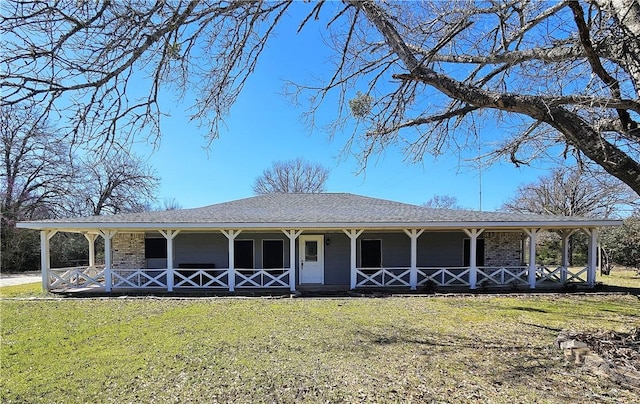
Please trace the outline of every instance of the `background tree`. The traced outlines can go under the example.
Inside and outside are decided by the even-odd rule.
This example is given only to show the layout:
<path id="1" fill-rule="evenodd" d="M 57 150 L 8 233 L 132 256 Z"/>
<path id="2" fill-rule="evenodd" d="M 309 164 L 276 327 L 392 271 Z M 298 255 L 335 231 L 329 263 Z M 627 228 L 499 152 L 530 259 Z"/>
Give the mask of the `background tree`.
<path id="1" fill-rule="evenodd" d="M 536 182 L 522 185 L 517 188 L 516 195 L 510 200 L 504 203 L 502 209 L 513 212 L 567 216 L 609 218 L 613 216 L 618 216 L 626 209 L 631 211 L 633 206 L 640 204 L 640 199 L 627 186 L 616 179 L 598 172 L 590 172 L 578 166 L 563 166 L 552 169 L 548 175 L 541 176 Z"/>
<path id="2" fill-rule="evenodd" d="M 581 166 L 572 167 L 558 167 L 554 169 L 547 175 L 540 177 L 536 182 L 519 186 L 514 197 L 503 205 L 503 210 L 522 213 L 605 218 L 618 217 L 626 211 L 630 211 L 640 203 L 640 199 L 624 184 L 612 177 L 596 172 L 585 171 Z M 545 264 L 558 263 L 561 255 L 561 239 L 559 235 L 554 233 L 545 233 L 539 237 L 538 259 Z M 581 264 L 586 262 L 587 252 L 587 240 L 584 234 L 580 232 L 570 236 L 569 254 L 570 264 Z"/>
<path id="3" fill-rule="evenodd" d="M 69 193 L 68 185 L 71 174 L 68 168 L 71 162 L 68 152 L 56 131 L 51 129 L 45 122 L 38 120 L 38 113 L 34 107 L 23 108 L 16 106 L 1 106 L 0 111 L 0 134 L 2 165 L 0 172 L 0 210 L 1 214 L 0 235 L 0 266 L 4 270 L 36 269 L 39 265 L 39 234 L 34 231 L 18 231 L 15 226 L 17 221 L 57 217 L 65 212 L 64 199 Z"/>
<path id="4" fill-rule="evenodd" d="M 168 198 L 163 200 L 162 205 L 157 208 L 157 210 L 169 211 L 170 210 L 176 210 L 183 209 L 183 205 L 175 198 Z"/>
<path id="5" fill-rule="evenodd" d="M 326 183 L 329 173 L 329 169 L 319 164 L 311 163 L 300 158 L 293 160 L 274 162 L 271 168 L 264 170 L 261 176 L 256 179 L 253 186 L 253 190 L 256 194 L 279 193 L 318 193 L 326 191 Z"/>
<path id="6" fill-rule="evenodd" d="M 601 239 L 601 243 L 608 253 L 611 261 L 619 265 L 635 268 L 640 272 L 640 211 L 636 211 L 633 215 L 624 220 L 623 226 L 605 230 L 602 234 Z"/>
<path id="7" fill-rule="evenodd" d="M 456 210 L 465 209 L 458 202 L 457 197 L 448 195 L 435 195 L 422 205 L 422 206 L 430 208 L 441 209 L 458 209 Z"/>
<path id="8" fill-rule="evenodd" d="M 34 218 L 44 218 L 50 215 L 61 215 L 64 210 L 62 201 L 69 192 L 68 185 L 72 176 L 70 151 L 64 139 L 53 129 L 48 126 L 46 122 L 38 120 L 38 109 L 32 106 L 25 108 L 14 106 L 1 106 L 0 111 L 0 138 L 2 150 L 2 165 L 0 191 L 2 198 L 1 205 L 3 224 L 13 225 L 16 220 L 28 220 Z"/>
<path id="9" fill-rule="evenodd" d="M 146 211 L 155 199 L 155 193 L 160 181 L 151 168 L 146 165 L 140 158 L 125 151 L 114 152 L 112 149 L 105 157 L 100 157 L 96 160 L 83 160 L 80 164 L 78 177 L 74 182 L 76 202 L 74 206 L 80 210 L 74 214 L 85 215 L 99 215 Z"/>
<path id="10" fill-rule="evenodd" d="M 176 89 L 182 98 L 194 91 L 193 119 L 209 127 L 211 140 L 218 136 L 218 125 L 239 95 L 269 40 L 283 20 L 297 17 L 299 29 L 307 29 L 318 20 L 336 54 L 335 64 L 322 83 L 304 83 L 296 89 L 310 96 L 312 113 L 331 91 L 338 94 L 335 131 L 341 129 L 351 110 L 363 129 L 352 143 L 361 145 L 363 158 L 401 140 L 409 143 L 408 153 L 418 161 L 426 153 L 436 154 L 477 140 L 475 129 L 484 122 L 497 123 L 505 136 L 487 154 L 492 158 L 507 158 L 519 166 L 542 156 L 591 160 L 640 194 L 640 57 L 640 3 L 630 0 L 569 0 L 560 2 L 499 0 L 491 2 L 376 2 L 372 0 L 333 2 L 207 2 L 87 1 L 52 2 L 37 0 L 27 3 L 7 0 L 1 3 L 0 23 L 2 80 L 0 87 L 2 104 L 15 105 L 38 99 L 45 116 L 55 111 L 64 117 L 64 128 L 77 141 L 98 147 L 117 138 L 148 130 L 159 137 L 160 106 L 157 99 L 161 87 Z"/>
<path id="11" fill-rule="evenodd" d="M 3 167 L 0 171 L 0 210 L 2 214 L 0 241 L 1 266 L 3 271 L 19 271 L 39 268 L 39 236 L 37 232 L 22 229 L 18 231 L 15 226 L 17 221 L 59 218 L 71 215 L 88 215 L 140 210 L 153 197 L 158 181 L 149 168 L 134 156 L 110 150 L 107 158 L 92 162 L 80 158 L 64 135 L 40 118 L 39 110 L 34 104 L 27 107 L 4 105 L 0 108 L 0 152 Z M 60 234 L 52 239 L 52 264 L 57 265 L 72 263 L 86 259 L 87 242 L 82 235 Z M 61 248 L 56 245 L 65 245 L 63 253 Z"/>

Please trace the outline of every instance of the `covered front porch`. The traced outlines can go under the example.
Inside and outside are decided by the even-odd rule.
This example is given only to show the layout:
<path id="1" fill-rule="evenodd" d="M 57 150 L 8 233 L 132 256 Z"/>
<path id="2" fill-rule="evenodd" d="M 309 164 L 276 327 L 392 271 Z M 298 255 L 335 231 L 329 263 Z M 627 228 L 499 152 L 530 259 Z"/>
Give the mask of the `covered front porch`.
<path id="1" fill-rule="evenodd" d="M 571 229 L 513 228 L 416 229 L 412 228 L 374 229 L 197 229 L 136 230 L 128 229 L 82 230 L 89 244 L 88 266 L 67 268 L 51 268 L 49 257 L 49 241 L 59 230 L 42 230 L 41 235 L 43 289 L 56 292 L 102 291 L 107 293 L 131 290 L 157 292 L 199 291 L 228 292 L 247 290 L 277 290 L 288 291 L 322 289 L 361 289 L 392 288 L 410 291 L 438 288 L 446 289 L 525 288 L 559 288 L 570 284 L 591 287 L 595 285 L 597 265 L 597 228 Z M 536 240 L 543 231 L 557 231 L 562 237 L 562 261 L 553 267 L 536 263 Z M 588 261 L 585 267 L 569 267 L 569 238 L 577 231 L 583 231 L 589 238 Z M 311 252 L 322 259 L 322 276 L 310 283 L 301 281 L 304 271 L 311 266 L 305 244 L 301 244 L 301 236 L 319 240 Z M 166 241 L 166 258 L 153 258 L 146 256 L 145 241 L 151 237 Z M 248 264 L 238 250 L 248 240 L 253 240 L 253 265 Z M 266 264 L 267 245 L 275 245 L 283 258 Z M 98 238 L 104 242 L 104 263 L 96 264 L 95 243 Z"/>

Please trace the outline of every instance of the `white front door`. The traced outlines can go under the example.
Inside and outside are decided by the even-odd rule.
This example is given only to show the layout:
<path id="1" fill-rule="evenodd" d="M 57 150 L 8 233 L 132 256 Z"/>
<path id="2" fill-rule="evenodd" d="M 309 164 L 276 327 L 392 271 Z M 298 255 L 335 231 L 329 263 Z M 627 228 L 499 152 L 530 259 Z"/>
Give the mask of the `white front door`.
<path id="1" fill-rule="evenodd" d="M 299 273 L 300 283 L 311 283 L 320 284 L 324 283 L 324 236 L 320 235 L 304 235 L 299 237 Z"/>

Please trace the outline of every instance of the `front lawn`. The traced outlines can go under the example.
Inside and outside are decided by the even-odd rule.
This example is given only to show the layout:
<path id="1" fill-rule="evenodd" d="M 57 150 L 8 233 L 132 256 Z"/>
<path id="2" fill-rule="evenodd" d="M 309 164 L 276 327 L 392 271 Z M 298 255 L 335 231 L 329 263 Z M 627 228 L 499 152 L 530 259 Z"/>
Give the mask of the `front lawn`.
<path id="1" fill-rule="evenodd" d="M 602 283 L 607 286 L 613 286 L 625 288 L 633 288 L 640 289 L 640 275 L 639 271 L 634 269 L 620 268 L 621 269 L 615 268 L 610 272 L 610 275 L 602 275 L 598 274 L 597 281 Z"/>
<path id="2" fill-rule="evenodd" d="M 580 330 L 606 329 L 624 331 L 639 326 L 640 304 L 636 296 L 614 295 L 555 295 L 358 298 L 344 299 L 173 299 L 135 298 L 32 300 L 2 300 L 0 402 L 170 402 L 459 402 L 640 402 L 640 392 L 631 391 L 565 362 L 561 352 L 552 346 L 561 328 Z"/>

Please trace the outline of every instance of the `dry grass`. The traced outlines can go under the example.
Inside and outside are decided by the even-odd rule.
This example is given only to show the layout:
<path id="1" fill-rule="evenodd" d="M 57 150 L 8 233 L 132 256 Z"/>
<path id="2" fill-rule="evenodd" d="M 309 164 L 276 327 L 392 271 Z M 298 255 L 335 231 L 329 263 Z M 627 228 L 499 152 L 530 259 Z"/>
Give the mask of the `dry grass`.
<path id="1" fill-rule="evenodd" d="M 640 272 L 636 270 L 625 268 L 614 268 L 609 275 L 599 275 L 597 280 L 605 285 L 609 286 L 613 286 L 625 288 L 640 288 Z"/>
<path id="2" fill-rule="evenodd" d="M 629 391 L 566 362 L 552 345 L 560 329 L 567 328 L 579 330 L 609 329 L 623 331 L 639 324 L 640 306 L 635 295 L 527 295 L 517 296 L 356 298 L 350 299 L 119 299 L 1 300 L 2 326 L 0 402 L 407 402 L 640 402 L 640 392 Z"/>

